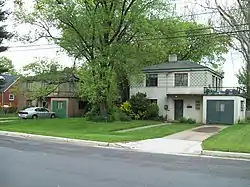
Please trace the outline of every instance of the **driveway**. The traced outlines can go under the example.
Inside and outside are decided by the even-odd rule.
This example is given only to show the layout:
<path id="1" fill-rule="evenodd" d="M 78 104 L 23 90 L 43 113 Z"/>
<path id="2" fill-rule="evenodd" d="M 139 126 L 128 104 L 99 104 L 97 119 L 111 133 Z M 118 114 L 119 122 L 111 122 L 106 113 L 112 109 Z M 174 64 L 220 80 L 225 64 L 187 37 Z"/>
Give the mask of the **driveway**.
<path id="1" fill-rule="evenodd" d="M 140 151 L 147 152 L 157 153 L 170 154 L 201 154 L 202 150 L 202 141 L 224 129 L 228 127 L 229 126 L 215 125 L 204 125 L 195 128 L 184 131 L 168 136 L 162 138 L 143 140 L 142 141 L 125 143 L 120 143 L 121 146 L 123 146 Z"/>

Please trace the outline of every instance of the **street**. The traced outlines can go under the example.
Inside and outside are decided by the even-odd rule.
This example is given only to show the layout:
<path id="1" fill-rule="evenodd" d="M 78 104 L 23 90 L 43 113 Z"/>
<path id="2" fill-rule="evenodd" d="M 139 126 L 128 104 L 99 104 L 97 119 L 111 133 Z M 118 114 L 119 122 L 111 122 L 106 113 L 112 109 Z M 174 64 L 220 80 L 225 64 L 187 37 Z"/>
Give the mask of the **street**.
<path id="1" fill-rule="evenodd" d="M 250 162 L 246 161 L 242 161 L 199 157 L 194 157 L 178 156 L 142 153 L 102 148 L 87 147 L 65 144 L 58 144 L 50 142 L 32 140 L 10 137 L 0 136 L 0 158 L 1 162 L 0 169 L 0 186 L 3 187 L 143 187 L 147 186 L 152 187 L 166 187 L 170 186 L 177 187 L 233 187 L 237 186 L 242 187 L 250 187 Z"/>

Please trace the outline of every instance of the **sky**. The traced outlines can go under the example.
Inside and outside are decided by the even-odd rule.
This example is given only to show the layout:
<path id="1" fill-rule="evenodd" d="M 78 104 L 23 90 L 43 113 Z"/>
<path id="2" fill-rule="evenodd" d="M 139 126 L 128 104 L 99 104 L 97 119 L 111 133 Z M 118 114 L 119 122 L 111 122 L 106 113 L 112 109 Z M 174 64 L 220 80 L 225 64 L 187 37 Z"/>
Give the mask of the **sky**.
<path id="1" fill-rule="evenodd" d="M 60 64 L 67 66 L 72 66 L 73 62 L 72 58 L 69 58 L 66 54 L 62 52 L 57 52 L 61 49 L 55 46 L 48 46 L 46 41 L 39 41 L 34 44 L 42 44 L 38 47 L 25 47 L 25 44 L 17 41 L 13 42 L 7 42 L 6 44 L 10 47 L 8 51 L 0 54 L 0 56 L 5 56 L 11 59 L 16 69 L 19 70 L 25 65 L 34 62 L 35 58 L 39 58 L 46 57 L 53 59 L 55 59 L 60 62 Z M 226 61 L 223 67 L 225 73 L 225 77 L 223 83 L 223 87 L 232 87 L 237 86 L 237 79 L 235 75 L 242 66 L 243 62 L 241 55 L 237 51 L 230 50 L 229 54 L 225 54 Z M 195 13 L 199 13 L 204 11 L 194 2 L 204 2 L 204 0 L 171 0 L 176 3 L 177 11 L 184 13 L 188 16 L 190 11 L 194 11 Z M 25 33 L 29 29 L 25 26 L 20 26 L 17 28 L 13 26 L 11 18 L 7 21 L 8 29 L 13 30 L 18 30 L 19 33 Z M 10 10 L 14 10 L 13 0 L 8 0 L 7 6 Z M 205 23 L 208 17 L 204 16 L 200 16 L 197 20 L 201 23 Z M 32 1 L 30 0 L 25 0 L 25 2 Z"/>

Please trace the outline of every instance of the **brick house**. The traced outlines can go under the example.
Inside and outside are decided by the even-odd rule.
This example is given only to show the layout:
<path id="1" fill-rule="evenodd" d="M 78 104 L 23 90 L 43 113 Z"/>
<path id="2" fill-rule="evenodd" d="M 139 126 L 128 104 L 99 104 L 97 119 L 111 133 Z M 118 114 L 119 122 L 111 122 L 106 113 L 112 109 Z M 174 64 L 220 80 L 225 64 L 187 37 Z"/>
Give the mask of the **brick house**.
<path id="1" fill-rule="evenodd" d="M 6 105 L 14 109 L 17 109 L 19 104 L 19 96 L 16 92 L 16 86 L 18 85 L 19 81 L 19 77 L 11 75 L 6 75 L 5 74 L 1 75 L 1 78 L 4 79 L 5 83 L 4 85 L 1 85 L 0 92 L 1 93 L 0 100 L 0 104 L 1 106 Z"/>

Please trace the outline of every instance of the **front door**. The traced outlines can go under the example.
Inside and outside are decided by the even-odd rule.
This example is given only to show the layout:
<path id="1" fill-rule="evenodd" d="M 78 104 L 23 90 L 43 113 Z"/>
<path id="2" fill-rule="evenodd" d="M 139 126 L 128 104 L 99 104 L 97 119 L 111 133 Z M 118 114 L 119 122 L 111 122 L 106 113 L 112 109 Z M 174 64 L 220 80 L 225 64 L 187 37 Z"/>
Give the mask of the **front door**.
<path id="1" fill-rule="evenodd" d="M 177 120 L 178 120 L 183 117 L 183 100 L 174 100 L 175 104 L 174 105 L 174 119 Z"/>
<path id="2" fill-rule="evenodd" d="M 57 100 L 53 100 L 52 103 L 52 111 L 55 112 L 56 116 L 60 118 L 64 118 L 67 117 L 67 111 L 66 113 L 67 109 L 67 101 L 63 100 L 65 101 L 62 100 L 58 101 Z"/>

